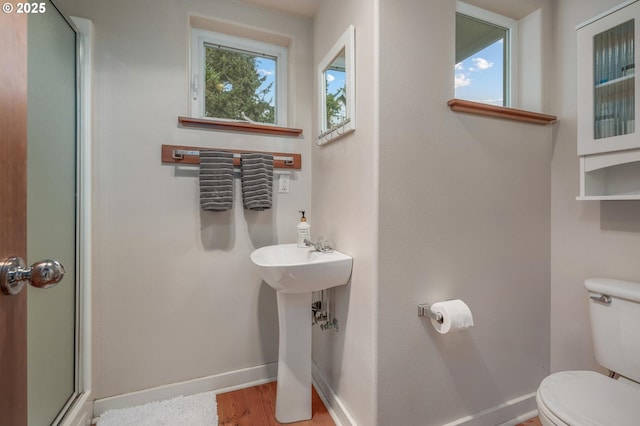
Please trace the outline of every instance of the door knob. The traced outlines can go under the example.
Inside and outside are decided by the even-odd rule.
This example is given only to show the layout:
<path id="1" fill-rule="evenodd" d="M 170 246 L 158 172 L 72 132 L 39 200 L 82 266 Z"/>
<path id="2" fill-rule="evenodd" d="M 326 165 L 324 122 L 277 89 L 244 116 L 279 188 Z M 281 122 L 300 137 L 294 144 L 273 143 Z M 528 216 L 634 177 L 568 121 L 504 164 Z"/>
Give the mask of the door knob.
<path id="1" fill-rule="evenodd" d="M 47 259 L 39 261 L 26 269 L 24 259 L 17 257 L 9 257 L 0 262 L 0 286 L 4 294 L 11 295 L 15 295 L 19 293 L 27 282 L 33 286 L 39 288 L 49 288 L 54 286 L 60 282 L 64 276 L 65 270 L 62 264 L 55 260 Z"/>

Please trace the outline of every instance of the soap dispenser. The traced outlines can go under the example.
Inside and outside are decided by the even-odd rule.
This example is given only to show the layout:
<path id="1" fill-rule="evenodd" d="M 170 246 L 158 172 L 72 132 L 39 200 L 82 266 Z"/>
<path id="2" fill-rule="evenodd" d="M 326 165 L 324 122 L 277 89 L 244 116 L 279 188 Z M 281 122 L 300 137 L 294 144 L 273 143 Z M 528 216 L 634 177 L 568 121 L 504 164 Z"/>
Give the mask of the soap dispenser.
<path id="1" fill-rule="evenodd" d="M 301 219 L 297 226 L 297 247 L 302 248 L 306 248 L 307 246 L 304 241 L 306 239 L 310 239 L 310 225 L 307 221 L 305 215 L 305 211 L 299 211 L 302 215 Z"/>

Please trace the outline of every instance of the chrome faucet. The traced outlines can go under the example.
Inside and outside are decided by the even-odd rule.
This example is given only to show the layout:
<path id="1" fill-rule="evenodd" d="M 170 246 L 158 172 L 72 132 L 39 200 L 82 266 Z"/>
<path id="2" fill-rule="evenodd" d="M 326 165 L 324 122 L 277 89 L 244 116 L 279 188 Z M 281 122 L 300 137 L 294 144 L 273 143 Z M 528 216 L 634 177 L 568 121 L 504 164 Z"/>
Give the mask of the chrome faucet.
<path id="1" fill-rule="evenodd" d="M 308 239 L 304 239 L 304 243 L 308 246 L 312 246 L 317 251 L 323 253 L 329 253 L 334 251 L 334 250 L 331 246 L 328 240 L 321 239 L 320 241 L 316 242 L 314 242 Z"/>

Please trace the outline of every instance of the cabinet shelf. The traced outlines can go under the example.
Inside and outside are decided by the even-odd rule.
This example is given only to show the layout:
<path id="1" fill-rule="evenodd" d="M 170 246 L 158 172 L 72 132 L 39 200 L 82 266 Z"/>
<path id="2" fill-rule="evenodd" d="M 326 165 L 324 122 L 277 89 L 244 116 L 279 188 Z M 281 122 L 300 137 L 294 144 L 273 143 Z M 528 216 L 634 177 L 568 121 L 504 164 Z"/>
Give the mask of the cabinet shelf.
<path id="1" fill-rule="evenodd" d="M 609 88 L 613 86 L 615 87 L 619 86 L 622 87 L 624 82 L 634 78 L 636 76 L 633 74 L 630 75 L 624 76 L 595 85 L 596 90 L 597 89 L 603 89 L 609 87 Z M 633 89 L 633 87 L 630 88 Z"/>
<path id="2" fill-rule="evenodd" d="M 580 184 L 580 194 L 576 199 L 581 200 L 640 200 L 640 150 L 631 150 L 629 151 L 613 152 L 584 156 L 580 160 L 581 179 Z"/>
<path id="3" fill-rule="evenodd" d="M 620 200 L 618 201 L 629 200 L 640 200 L 640 195 L 604 195 L 600 196 L 577 196 L 575 200 L 582 201 L 613 201 Z"/>

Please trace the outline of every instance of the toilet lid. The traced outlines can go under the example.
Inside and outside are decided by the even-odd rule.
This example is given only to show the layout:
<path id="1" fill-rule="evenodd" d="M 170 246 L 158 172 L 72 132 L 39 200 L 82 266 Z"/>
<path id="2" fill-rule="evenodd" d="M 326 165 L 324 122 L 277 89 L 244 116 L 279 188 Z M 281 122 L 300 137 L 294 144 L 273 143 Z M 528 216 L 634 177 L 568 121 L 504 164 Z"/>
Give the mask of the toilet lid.
<path id="1" fill-rule="evenodd" d="M 596 372 L 588 371 L 567 371 L 553 374 L 544 379 L 539 388 L 539 394 L 542 401 L 553 414 L 569 425 L 600 426 L 637 426 L 640 421 L 640 388 L 623 381 L 614 380 Z"/>

